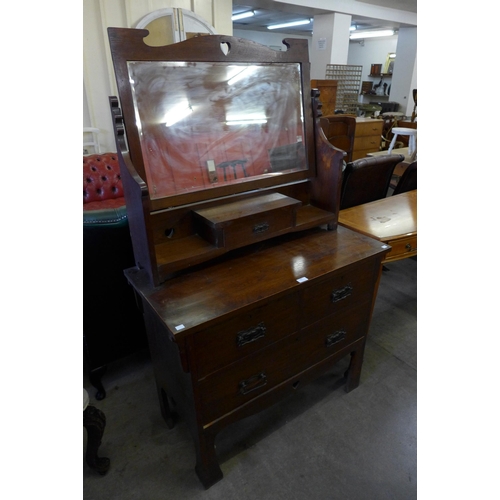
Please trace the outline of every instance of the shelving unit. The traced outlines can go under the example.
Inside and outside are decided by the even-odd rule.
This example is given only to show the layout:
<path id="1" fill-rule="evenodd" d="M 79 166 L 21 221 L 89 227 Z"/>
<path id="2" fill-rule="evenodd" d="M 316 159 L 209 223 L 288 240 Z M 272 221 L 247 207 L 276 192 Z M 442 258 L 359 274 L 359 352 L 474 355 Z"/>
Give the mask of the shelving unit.
<path id="1" fill-rule="evenodd" d="M 359 105 L 358 98 L 360 91 L 363 66 L 359 65 L 344 65 L 328 64 L 326 67 L 326 73 L 325 78 L 338 81 L 337 90 L 336 108 L 341 109 L 346 113 L 357 113 L 358 103 Z"/>

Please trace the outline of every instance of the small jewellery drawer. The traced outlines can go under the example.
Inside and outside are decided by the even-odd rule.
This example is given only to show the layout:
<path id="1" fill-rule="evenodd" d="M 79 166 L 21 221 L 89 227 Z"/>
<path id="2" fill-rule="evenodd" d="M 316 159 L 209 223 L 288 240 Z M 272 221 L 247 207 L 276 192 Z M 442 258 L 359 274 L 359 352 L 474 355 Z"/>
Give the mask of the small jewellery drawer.
<path id="1" fill-rule="evenodd" d="M 304 290 L 301 304 L 302 312 L 301 316 L 302 326 L 305 326 L 316 321 L 321 318 L 353 306 L 368 300 L 371 296 L 378 269 L 376 269 L 373 261 L 368 261 L 358 266 L 354 272 L 348 270 L 336 273 L 331 277 Z"/>
<path id="2" fill-rule="evenodd" d="M 235 248 L 261 241 L 291 230 L 295 226 L 296 210 L 301 205 L 300 201 L 278 193 L 272 193 L 209 208 L 194 211 L 198 221 L 198 231 L 208 241 L 216 247 Z"/>
<path id="3" fill-rule="evenodd" d="M 194 336 L 193 344 L 194 355 L 192 359 L 196 359 L 196 374 L 199 379 L 249 354 L 257 351 L 295 331 L 298 324 L 299 305 L 298 294 L 293 293 L 262 306 L 241 314 L 234 318 L 204 330 Z"/>
<path id="4" fill-rule="evenodd" d="M 369 322 L 370 309 L 366 302 L 357 309 L 321 320 L 303 331 L 295 333 L 263 350 L 251 355 L 200 381 L 199 384 L 202 401 L 203 423 L 208 423 L 220 417 L 277 385 L 329 357 L 364 336 Z"/>

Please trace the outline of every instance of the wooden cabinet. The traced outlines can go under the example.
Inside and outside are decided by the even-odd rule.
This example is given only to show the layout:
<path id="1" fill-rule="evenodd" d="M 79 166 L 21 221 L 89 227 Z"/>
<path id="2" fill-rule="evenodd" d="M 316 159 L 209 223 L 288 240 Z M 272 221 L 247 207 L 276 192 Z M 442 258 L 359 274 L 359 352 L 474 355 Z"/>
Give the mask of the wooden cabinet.
<path id="1" fill-rule="evenodd" d="M 352 161 L 366 157 L 368 153 L 379 151 L 381 141 L 383 125 L 383 120 L 367 118 L 356 118 L 356 126 L 354 142 L 354 149 L 352 157 Z"/>
<path id="2" fill-rule="evenodd" d="M 215 35 L 195 38 L 168 46 L 152 48 L 144 44 L 145 31 L 109 28 L 110 42 L 122 107 L 116 98 L 110 98 L 135 256 L 136 266 L 125 271 L 143 311 L 162 415 L 170 428 L 174 426 L 176 414 L 183 418 L 192 433 L 196 452 L 196 474 L 207 489 L 222 477 L 214 446 L 216 434 L 230 423 L 260 411 L 326 371 L 341 357 L 350 356 L 345 388 L 349 392 L 359 384 L 364 349 L 386 245 L 338 225 L 343 153 L 328 142 L 319 127 L 318 92 L 311 92 L 307 40 L 286 39 L 288 50 L 282 53 L 239 38 Z"/>

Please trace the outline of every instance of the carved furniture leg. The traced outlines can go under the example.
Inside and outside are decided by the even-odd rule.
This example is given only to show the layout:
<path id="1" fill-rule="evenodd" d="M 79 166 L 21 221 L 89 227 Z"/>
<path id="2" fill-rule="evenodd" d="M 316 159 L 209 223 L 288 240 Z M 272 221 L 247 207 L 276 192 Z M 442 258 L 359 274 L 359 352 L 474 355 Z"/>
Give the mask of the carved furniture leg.
<path id="1" fill-rule="evenodd" d="M 83 413 L 83 424 L 87 431 L 88 438 L 87 440 L 86 461 L 90 468 L 96 470 L 99 474 L 104 475 L 108 470 L 110 466 L 110 459 L 103 457 L 98 457 L 98 451 L 104 431 L 106 423 L 106 419 L 103 412 L 92 406 L 87 406 Z"/>
<path id="2" fill-rule="evenodd" d="M 89 377 L 90 382 L 97 390 L 95 396 L 96 400 L 101 400 L 106 397 L 106 393 L 103 385 L 101 380 L 108 366 L 105 365 L 100 367 L 90 370 Z"/>

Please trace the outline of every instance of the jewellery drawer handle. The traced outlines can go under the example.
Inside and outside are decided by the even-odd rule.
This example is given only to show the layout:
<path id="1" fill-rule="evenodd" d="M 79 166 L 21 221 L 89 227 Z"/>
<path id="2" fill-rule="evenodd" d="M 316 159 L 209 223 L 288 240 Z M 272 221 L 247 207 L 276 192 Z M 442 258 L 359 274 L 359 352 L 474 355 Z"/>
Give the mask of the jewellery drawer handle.
<path id="1" fill-rule="evenodd" d="M 417 251 L 417 247 L 413 248 L 409 242 L 405 247 L 408 252 Z"/>
<path id="2" fill-rule="evenodd" d="M 325 340 L 325 344 L 327 348 L 328 348 L 340 342 L 346 338 L 346 331 L 344 330 L 339 330 L 327 336 Z"/>
<path id="3" fill-rule="evenodd" d="M 262 233 L 268 230 L 270 226 L 269 225 L 267 222 L 263 222 L 265 223 L 258 224 L 253 227 L 253 232 L 256 233 Z"/>
<path id="4" fill-rule="evenodd" d="M 332 303 L 338 302 L 346 298 L 351 295 L 353 288 L 351 284 L 350 283 L 348 284 L 342 288 L 335 290 L 331 293 L 331 299 Z"/>
<path id="5" fill-rule="evenodd" d="M 241 381 L 239 384 L 239 392 L 243 395 L 247 394 L 263 387 L 267 384 L 267 377 L 264 371 L 260 373 L 253 376 L 246 380 Z"/>
<path id="6" fill-rule="evenodd" d="M 244 345 L 255 341 L 265 336 L 266 328 L 264 322 L 260 322 L 256 327 L 241 331 L 237 333 L 236 338 L 237 347 L 240 347 Z"/>

